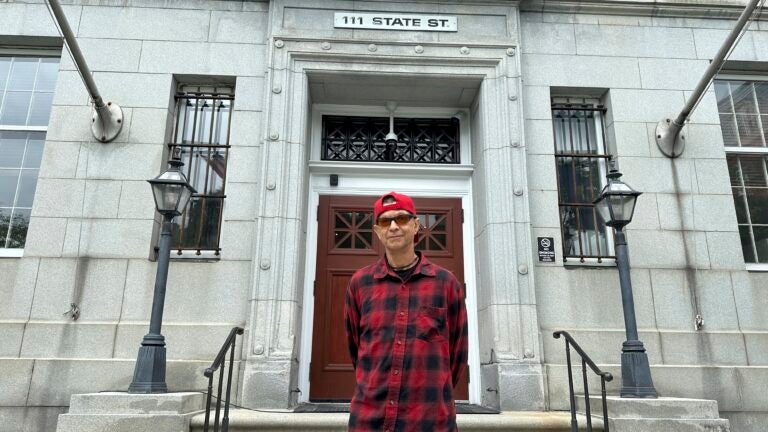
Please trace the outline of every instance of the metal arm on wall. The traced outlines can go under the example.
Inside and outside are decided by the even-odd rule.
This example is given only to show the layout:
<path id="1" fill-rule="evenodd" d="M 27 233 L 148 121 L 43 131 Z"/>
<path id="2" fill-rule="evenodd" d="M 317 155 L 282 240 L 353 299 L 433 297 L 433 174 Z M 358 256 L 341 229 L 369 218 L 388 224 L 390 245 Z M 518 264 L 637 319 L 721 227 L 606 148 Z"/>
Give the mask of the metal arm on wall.
<path id="1" fill-rule="evenodd" d="M 685 146 L 685 134 L 682 129 L 714 77 L 721 68 L 730 52 L 738 41 L 744 27 L 749 20 L 758 4 L 763 0 L 750 0 L 723 44 L 719 49 L 684 107 L 675 119 L 667 118 L 657 124 L 655 132 L 656 143 L 662 153 L 671 158 L 675 158 L 681 155 Z"/>
<path id="2" fill-rule="evenodd" d="M 121 131 L 123 119 L 123 112 L 117 104 L 110 102 L 105 103 L 102 98 L 70 26 L 62 8 L 59 0 L 47 0 L 54 19 L 60 29 L 77 68 L 94 104 L 91 129 L 94 137 L 99 141 L 105 143 L 114 140 Z"/>

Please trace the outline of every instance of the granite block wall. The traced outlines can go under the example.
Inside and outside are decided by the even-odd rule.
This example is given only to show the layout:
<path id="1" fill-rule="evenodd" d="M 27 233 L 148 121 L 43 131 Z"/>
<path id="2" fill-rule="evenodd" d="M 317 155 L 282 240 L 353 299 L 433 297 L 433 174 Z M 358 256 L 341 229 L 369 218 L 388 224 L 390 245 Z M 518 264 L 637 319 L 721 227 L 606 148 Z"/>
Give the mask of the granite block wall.
<path id="1" fill-rule="evenodd" d="M 255 1 L 205 1 L 159 2 L 137 0 L 125 2 L 76 2 L 63 6 L 103 98 L 121 105 L 124 113 L 123 130 L 115 141 L 105 144 L 95 141 L 90 132 L 89 96 L 67 51 L 61 51 L 61 63 L 24 257 L 0 259 L 3 274 L 0 290 L 6 300 L 0 308 L 0 333 L 4 342 L 0 363 L 8 372 L 1 382 L 4 390 L 3 417 L 20 430 L 51 430 L 57 415 L 67 408 L 71 394 L 127 389 L 142 336 L 147 333 L 156 265 L 150 261 L 156 212 L 147 180 L 164 170 L 164 149 L 172 128 L 175 86 L 180 83 L 201 84 L 225 80 L 236 85 L 231 135 L 231 149 L 219 260 L 206 262 L 172 261 L 170 269 L 163 326 L 169 360 L 167 381 L 171 390 L 203 390 L 206 386 L 201 371 L 210 364 L 232 326 L 246 324 L 260 158 L 268 3 Z M 61 50 L 61 42 L 44 2 L 0 2 L 0 45 L 10 47 L 43 41 Z M 64 313 L 77 303 L 81 314 L 76 321 Z"/>
<path id="2" fill-rule="evenodd" d="M 751 382 L 760 381 L 765 371 L 765 337 L 768 333 L 767 321 L 757 322 L 751 318 L 762 314 L 768 273 L 747 270 L 741 251 L 715 98 L 712 89 L 704 96 L 687 129 L 687 148 L 682 156 L 671 161 L 660 153 L 654 141 L 655 123 L 678 113 L 733 23 L 732 15 L 712 10 L 709 17 L 665 17 L 643 14 L 615 16 L 608 5 L 588 12 L 562 9 L 558 11 L 524 9 L 521 15 L 526 142 L 529 166 L 543 167 L 539 170 L 529 169 L 533 235 L 552 236 L 560 244 L 554 171 L 554 143 L 551 130 L 550 96 L 557 94 L 597 94 L 608 108 L 606 134 L 610 150 L 614 151 L 625 182 L 644 193 L 639 197 L 633 222 L 627 227 L 635 304 L 639 329 L 650 359 L 657 388 L 663 396 L 717 398 L 721 410 L 746 430 L 754 430 L 768 403 L 764 395 L 743 396 Z M 562 248 L 557 248 L 557 263 L 536 265 L 538 307 L 548 376 L 550 408 L 561 409 L 567 405 L 564 376 L 564 345 L 550 336 L 554 330 L 569 330 L 596 361 L 611 370 L 620 362 L 620 347 L 625 335 L 616 267 L 563 266 Z M 753 42 L 767 37 L 764 22 L 754 23 L 729 60 L 750 60 L 758 68 L 767 68 L 768 56 Z M 703 326 L 696 328 L 696 316 L 703 318 Z M 690 390 L 700 385 L 701 393 Z"/>

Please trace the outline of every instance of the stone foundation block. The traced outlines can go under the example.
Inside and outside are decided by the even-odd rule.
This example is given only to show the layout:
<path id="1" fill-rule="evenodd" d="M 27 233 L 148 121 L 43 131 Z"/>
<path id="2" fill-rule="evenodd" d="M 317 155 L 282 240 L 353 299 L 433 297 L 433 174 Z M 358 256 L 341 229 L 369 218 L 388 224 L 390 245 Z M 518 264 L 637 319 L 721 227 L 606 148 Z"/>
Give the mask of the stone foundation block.
<path id="1" fill-rule="evenodd" d="M 191 417 L 204 409 L 204 394 L 195 392 L 154 394 L 134 394 L 119 392 L 106 392 L 94 394 L 77 394 L 72 396 L 69 413 L 60 415 L 56 432 L 189 432 Z"/>

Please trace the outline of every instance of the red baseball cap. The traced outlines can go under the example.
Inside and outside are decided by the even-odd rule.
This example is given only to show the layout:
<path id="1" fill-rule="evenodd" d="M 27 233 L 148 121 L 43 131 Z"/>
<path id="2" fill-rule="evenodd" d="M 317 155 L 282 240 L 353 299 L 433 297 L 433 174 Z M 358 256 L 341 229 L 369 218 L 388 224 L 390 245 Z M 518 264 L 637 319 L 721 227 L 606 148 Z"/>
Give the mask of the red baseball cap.
<path id="1" fill-rule="evenodd" d="M 415 216 L 416 214 L 416 209 L 412 200 L 409 196 L 392 191 L 381 196 L 374 204 L 374 221 L 377 221 L 382 213 L 392 210 L 404 210 Z M 391 198 L 393 201 L 385 204 L 384 202 L 387 198 Z"/>

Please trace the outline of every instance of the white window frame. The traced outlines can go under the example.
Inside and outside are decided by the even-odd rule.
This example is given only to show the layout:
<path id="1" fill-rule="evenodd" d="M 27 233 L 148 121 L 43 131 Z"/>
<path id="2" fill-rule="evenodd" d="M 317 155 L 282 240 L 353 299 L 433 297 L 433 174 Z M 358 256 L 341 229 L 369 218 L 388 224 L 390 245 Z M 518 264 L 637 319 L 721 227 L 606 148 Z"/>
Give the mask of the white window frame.
<path id="1" fill-rule="evenodd" d="M 724 145 L 725 154 L 740 154 L 763 155 L 768 156 L 768 146 L 764 147 L 748 147 L 726 146 Z M 715 77 L 716 80 L 723 80 L 734 81 L 738 80 L 747 81 L 768 81 L 768 75 L 736 74 L 720 74 Z M 748 271 L 768 272 L 768 263 L 749 263 L 745 262 L 745 266 Z M 763 129 L 768 129 L 768 125 L 763 125 Z"/>
<path id="2" fill-rule="evenodd" d="M 20 49 L 0 48 L 0 57 L 25 57 L 48 58 L 57 58 L 61 59 L 61 50 L 43 48 L 39 49 L 32 48 L 26 49 Z M 48 126 L 32 126 L 4 125 L 0 124 L 0 131 L 44 132 L 47 136 Z M 5 258 L 21 258 L 24 254 L 24 248 L 3 248 L 0 248 L 0 259 Z M 30 234 L 28 230 L 27 236 Z M 1 92 L 5 89 L 0 89 Z M 39 179 L 39 170 L 38 177 Z"/>

